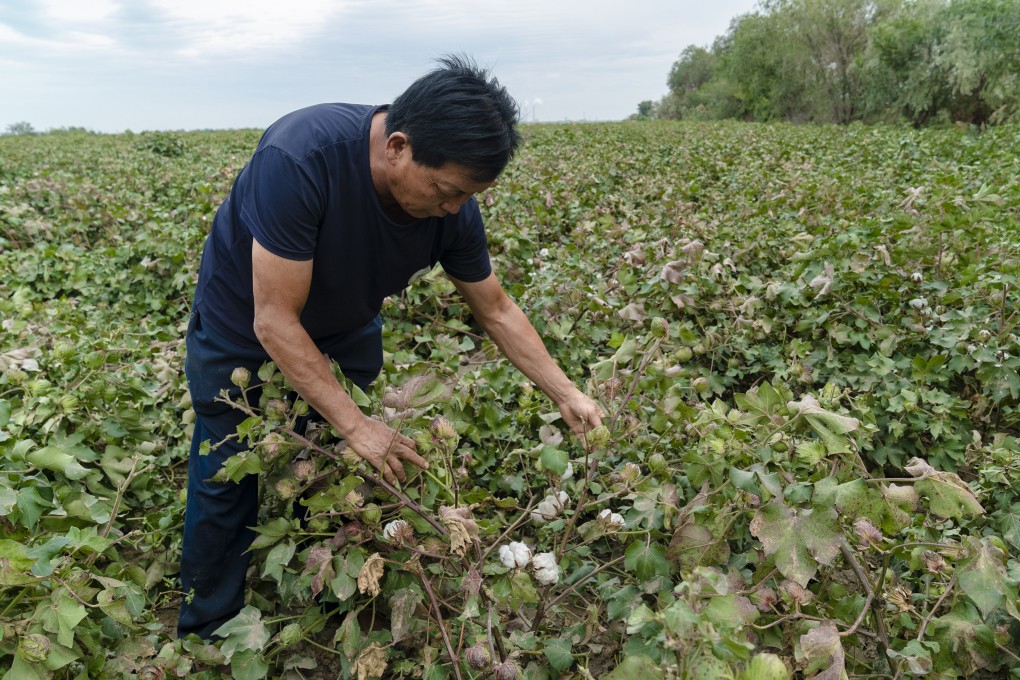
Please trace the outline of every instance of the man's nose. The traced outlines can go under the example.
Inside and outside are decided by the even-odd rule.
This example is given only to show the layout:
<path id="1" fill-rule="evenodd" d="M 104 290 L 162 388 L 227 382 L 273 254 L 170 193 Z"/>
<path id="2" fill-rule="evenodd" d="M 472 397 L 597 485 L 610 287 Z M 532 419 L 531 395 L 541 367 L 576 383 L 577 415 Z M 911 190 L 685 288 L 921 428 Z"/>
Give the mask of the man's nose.
<path id="1" fill-rule="evenodd" d="M 466 200 L 462 201 L 449 200 L 440 204 L 440 208 L 449 214 L 457 214 L 460 208 Z"/>

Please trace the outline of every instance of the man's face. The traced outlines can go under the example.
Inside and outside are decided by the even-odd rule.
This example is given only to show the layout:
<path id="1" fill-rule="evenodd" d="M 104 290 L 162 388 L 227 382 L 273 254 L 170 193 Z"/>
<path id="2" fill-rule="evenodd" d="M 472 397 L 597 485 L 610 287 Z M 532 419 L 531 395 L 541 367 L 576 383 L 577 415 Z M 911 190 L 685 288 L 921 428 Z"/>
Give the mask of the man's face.
<path id="1" fill-rule="evenodd" d="M 415 218 L 440 217 L 457 213 L 462 205 L 472 196 L 493 186 L 494 182 L 478 182 L 472 178 L 473 171 L 469 168 L 455 163 L 447 163 L 437 169 L 417 163 L 413 160 L 409 146 L 405 146 L 391 158 L 388 179 L 389 188 L 393 198 L 406 213 Z"/>

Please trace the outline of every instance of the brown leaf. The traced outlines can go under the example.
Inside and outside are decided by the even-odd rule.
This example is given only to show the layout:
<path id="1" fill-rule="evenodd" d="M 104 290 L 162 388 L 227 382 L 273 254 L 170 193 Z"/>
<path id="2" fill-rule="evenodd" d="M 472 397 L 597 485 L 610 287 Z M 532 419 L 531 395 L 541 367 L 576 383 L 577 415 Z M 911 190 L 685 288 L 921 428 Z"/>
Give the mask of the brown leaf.
<path id="1" fill-rule="evenodd" d="M 831 621 L 827 621 L 800 637 L 801 650 L 807 662 L 805 674 L 820 671 L 814 675 L 805 675 L 813 680 L 839 680 L 845 676 L 845 655 L 836 626 Z"/>
<path id="2" fill-rule="evenodd" d="M 362 593 L 369 593 L 373 596 L 377 596 L 380 592 L 380 581 L 383 575 L 385 562 L 379 553 L 373 553 L 365 562 L 361 569 L 357 578 L 358 589 Z"/>
<path id="3" fill-rule="evenodd" d="M 361 652 L 355 662 L 354 667 L 357 671 L 357 676 L 358 680 L 365 680 L 368 678 L 378 678 L 382 677 L 386 670 L 387 664 L 387 655 L 385 649 L 377 643 L 373 642 Z"/>
<path id="4" fill-rule="evenodd" d="M 311 583 L 312 593 L 313 597 L 317 596 L 323 589 L 325 583 L 333 579 L 335 573 L 332 563 L 333 552 L 326 546 L 316 546 L 311 549 L 306 560 L 304 571 L 306 573 L 317 572 Z"/>
<path id="5" fill-rule="evenodd" d="M 459 556 L 464 556 L 472 544 L 479 539 L 477 524 L 471 514 L 471 507 L 456 508 L 444 506 L 440 508 L 440 518 L 450 532 L 451 549 Z"/>

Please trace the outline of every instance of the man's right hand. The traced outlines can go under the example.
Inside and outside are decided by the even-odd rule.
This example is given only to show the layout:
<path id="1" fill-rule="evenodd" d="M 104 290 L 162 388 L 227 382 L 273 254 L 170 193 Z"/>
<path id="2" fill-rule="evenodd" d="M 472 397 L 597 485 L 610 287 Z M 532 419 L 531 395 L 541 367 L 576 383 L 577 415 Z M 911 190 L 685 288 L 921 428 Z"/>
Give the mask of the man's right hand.
<path id="1" fill-rule="evenodd" d="M 417 453 L 415 441 L 399 433 L 380 421 L 364 416 L 347 435 L 348 445 L 360 456 L 383 474 L 384 479 L 391 484 L 396 484 L 398 479 L 402 482 L 406 481 L 406 475 L 401 461 L 406 461 L 424 469 L 428 469 L 428 462 Z"/>

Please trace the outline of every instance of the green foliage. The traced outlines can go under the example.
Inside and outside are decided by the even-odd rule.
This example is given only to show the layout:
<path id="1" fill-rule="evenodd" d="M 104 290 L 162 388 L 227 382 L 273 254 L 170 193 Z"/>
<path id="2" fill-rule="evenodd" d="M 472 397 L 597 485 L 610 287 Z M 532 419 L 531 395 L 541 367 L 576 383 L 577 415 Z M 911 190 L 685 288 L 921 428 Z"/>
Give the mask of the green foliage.
<path id="1" fill-rule="evenodd" d="M 646 124 L 529 126 L 527 146 L 497 187 L 482 196 L 496 269 L 571 377 L 602 402 L 607 430 L 586 449 L 558 419 L 553 405 L 498 355 L 442 273 L 435 272 L 385 304 L 385 374 L 357 403 L 413 437 L 431 463 L 394 494 L 327 428 L 294 432 L 302 405 L 273 364 L 237 380 L 249 452 L 232 460 L 223 477 L 260 474 L 263 490 L 247 607 L 223 627 L 218 645 L 174 638 L 184 465 L 193 417 L 182 374 L 187 307 L 208 222 L 259 133 L 175 133 L 180 155 L 161 155 L 137 135 L 41 135 L 0 139 L 0 453 L 0 675 L 5 678 L 218 677 L 226 665 L 233 677 L 494 677 L 490 657 L 527 677 L 776 678 L 860 675 L 998 678 L 1017 673 L 1020 524 L 1018 269 L 1020 262 L 1020 136 L 1008 124 L 984 132 L 652 122 Z M 500 555 L 512 540 L 531 552 L 525 567 Z"/>
<path id="2" fill-rule="evenodd" d="M 689 45 L 668 73 L 669 94 L 653 108 L 658 118 L 783 120 L 846 124 L 855 120 L 886 121 L 902 117 L 916 125 L 951 121 L 985 124 L 1015 120 L 1020 111 L 1020 54 L 1015 37 L 1020 29 L 1020 5 L 1010 0 L 773 0 L 763 3 L 758 11 L 736 18 L 725 35 L 717 39 L 710 49 Z"/>

